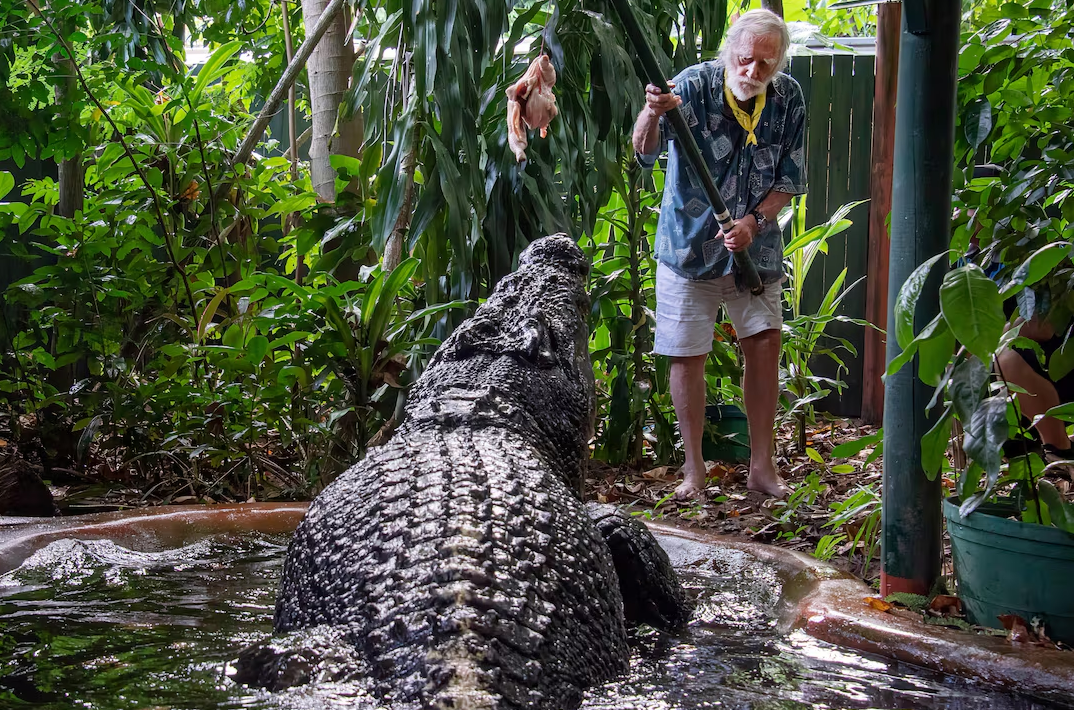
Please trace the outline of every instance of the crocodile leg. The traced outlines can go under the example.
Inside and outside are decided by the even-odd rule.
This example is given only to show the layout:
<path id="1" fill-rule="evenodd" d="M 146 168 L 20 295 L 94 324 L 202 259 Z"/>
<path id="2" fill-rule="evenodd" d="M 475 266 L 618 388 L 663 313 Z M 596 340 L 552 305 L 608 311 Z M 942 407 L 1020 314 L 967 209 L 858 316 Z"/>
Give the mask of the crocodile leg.
<path id="1" fill-rule="evenodd" d="M 672 630 L 682 627 L 689 619 L 691 606 L 667 554 L 645 525 L 612 505 L 591 502 L 585 507 L 610 548 L 623 599 L 625 619 L 634 624 L 645 623 L 657 628 Z"/>

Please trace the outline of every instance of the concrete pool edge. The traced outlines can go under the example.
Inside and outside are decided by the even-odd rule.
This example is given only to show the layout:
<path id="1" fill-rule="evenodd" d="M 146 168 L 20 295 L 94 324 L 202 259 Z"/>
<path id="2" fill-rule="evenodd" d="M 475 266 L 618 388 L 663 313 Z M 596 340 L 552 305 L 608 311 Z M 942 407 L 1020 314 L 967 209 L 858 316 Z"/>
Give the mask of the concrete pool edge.
<path id="1" fill-rule="evenodd" d="M 870 653 L 1020 693 L 1069 704 L 1074 697 L 1074 652 L 1011 644 L 1006 638 L 978 635 L 926 624 L 916 615 L 906 611 L 880 612 L 863 601 L 874 593 L 865 583 L 805 554 L 664 523 L 645 521 L 656 534 L 703 546 L 733 549 L 773 566 L 782 581 L 782 598 L 777 621 L 784 632 L 799 629 L 814 638 L 850 649 Z M 0 573 L 6 572 L 49 543 L 62 538 L 122 539 L 126 547 L 149 549 L 186 544 L 208 534 L 255 532 L 270 534 L 287 533 L 295 527 L 306 512 L 307 503 L 248 503 L 210 506 L 169 506 L 59 518 L 16 519 L 0 517 Z"/>
<path id="2" fill-rule="evenodd" d="M 804 554 L 767 545 L 739 540 L 695 529 L 687 529 L 660 523 L 648 523 L 653 532 L 689 539 L 703 544 L 734 548 L 775 566 L 784 582 L 783 605 L 779 621 L 785 631 L 800 629 L 810 636 L 838 646 L 889 658 L 1007 690 L 1069 705 L 1074 699 L 1074 652 L 1012 643 L 1004 637 L 982 635 L 924 623 L 920 616 L 907 610 L 878 611 L 864 600 L 877 594 L 862 581 Z"/>

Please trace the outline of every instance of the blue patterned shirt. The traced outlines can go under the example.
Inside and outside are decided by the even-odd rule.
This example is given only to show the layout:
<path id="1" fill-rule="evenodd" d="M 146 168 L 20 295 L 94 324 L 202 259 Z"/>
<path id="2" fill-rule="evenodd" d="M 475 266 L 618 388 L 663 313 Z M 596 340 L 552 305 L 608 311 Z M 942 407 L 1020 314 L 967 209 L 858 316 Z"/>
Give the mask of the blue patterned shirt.
<path id="1" fill-rule="evenodd" d="M 746 145 L 746 131 L 740 126 L 724 99 L 724 67 L 721 61 L 709 61 L 688 68 L 674 78 L 674 92 L 683 99 L 681 109 L 733 219 L 738 220 L 750 213 L 772 191 L 794 194 L 805 194 L 804 136 L 805 132 L 805 102 L 800 85 L 788 74 L 778 73 L 769 85 L 760 123 L 755 131 L 758 145 Z M 669 155 L 654 252 L 657 258 L 683 277 L 697 280 L 716 278 L 732 273 L 733 260 L 722 239 L 714 239 L 719 229 L 705 192 L 679 149 L 671 149 Z M 782 280 L 782 235 L 776 220 L 772 219 L 748 248 L 764 283 Z M 636 156 L 643 167 L 652 167 L 658 156 L 675 139 L 666 117 L 660 119 L 660 143 L 655 153 Z"/>

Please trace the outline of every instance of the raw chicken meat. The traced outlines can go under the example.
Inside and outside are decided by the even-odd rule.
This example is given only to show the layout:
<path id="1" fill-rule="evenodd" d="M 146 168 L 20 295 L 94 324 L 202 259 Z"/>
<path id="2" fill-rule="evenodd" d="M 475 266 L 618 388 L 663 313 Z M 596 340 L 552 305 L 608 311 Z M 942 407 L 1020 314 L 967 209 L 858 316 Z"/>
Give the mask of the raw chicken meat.
<path id="1" fill-rule="evenodd" d="M 518 162 L 526 160 L 525 149 L 528 145 L 527 134 L 527 126 L 531 129 L 539 129 L 542 138 L 547 137 L 547 128 L 552 119 L 558 115 L 555 96 L 551 92 L 556 80 L 556 72 L 548 56 L 543 54 L 533 61 L 521 79 L 506 90 L 508 101 L 508 109 L 507 113 L 509 146 L 514 153 Z"/>

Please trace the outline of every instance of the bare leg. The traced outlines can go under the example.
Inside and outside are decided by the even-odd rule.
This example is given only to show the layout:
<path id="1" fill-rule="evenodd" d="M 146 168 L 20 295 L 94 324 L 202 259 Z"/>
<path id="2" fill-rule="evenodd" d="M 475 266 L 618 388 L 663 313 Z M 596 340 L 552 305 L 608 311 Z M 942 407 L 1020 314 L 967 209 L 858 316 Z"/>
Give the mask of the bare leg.
<path id="1" fill-rule="evenodd" d="M 745 362 L 745 370 L 743 380 L 743 394 L 749 430 L 751 453 L 750 470 L 746 486 L 751 490 L 758 491 L 780 498 L 785 497 L 790 491 L 777 472 L 774 460 L 774 431 L 779 389 L 778 373 L 781 344 L 780 330 L 770 329 L 740 340 Z"/>
<path id="2" fill-rule="evenodd" d="M 997 359 L 1002 373 L 1010 383 L 1017 385 L 1028 393 L 1017 393 L 1016 396 L 1022 413 L 1031 419 L 1060 404 L 1058 395 L 1053 383 L 1036 372 L 1019 353 L 1006 349 L 998 355 Z M 1071 442 L 1067 436 L 1064 423 L 1052 417 L 1045 417 L 1035 426 L 1043 442 L 1061 450 L 1071 449 Z"/>
<path id="3" fill-rule="evenodd" d="M 671 357 L 670 386 L 674 406 L 684 444 L 685 462 L 682 471 L 684 481 L 675 489 L 676 498 L 693 498 L 702 494 L 705 488 L 707 470 L 702 453 L 702 442 L 704 427 L 704 414 L 706 403 L 706 386 L 703 373 L 708 354 L 690 357 Z"/>

